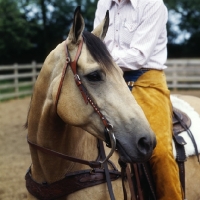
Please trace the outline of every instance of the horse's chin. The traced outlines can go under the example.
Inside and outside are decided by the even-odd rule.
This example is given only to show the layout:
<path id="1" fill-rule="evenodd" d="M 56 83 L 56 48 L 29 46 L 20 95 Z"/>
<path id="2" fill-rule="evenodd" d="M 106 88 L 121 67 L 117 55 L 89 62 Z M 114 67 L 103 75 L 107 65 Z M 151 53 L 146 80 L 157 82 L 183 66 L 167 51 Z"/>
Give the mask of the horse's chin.
<path id="1" fill-rule="evenodd" d="M 119 154 L 120 160 L 126 163 L 141 163 L 146 162 L 150 159 L 151 155 L 152 154 L 144 155 L 146 156 L 142 155 L 142 156 L 137 154 L 136 151 L 134 154 L 134 150 L 127 152 L 127 151 L 117 140 L 117 149 Z"/>

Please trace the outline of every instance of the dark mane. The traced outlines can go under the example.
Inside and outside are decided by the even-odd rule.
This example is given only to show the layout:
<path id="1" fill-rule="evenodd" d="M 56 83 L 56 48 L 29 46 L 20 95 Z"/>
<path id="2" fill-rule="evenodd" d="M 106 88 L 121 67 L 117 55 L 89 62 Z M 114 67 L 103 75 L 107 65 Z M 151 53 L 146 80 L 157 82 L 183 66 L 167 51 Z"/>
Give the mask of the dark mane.
<path id="1" fill-rule="evenodd" d="M 84 41 L 91 55 L 97 63 L 98 63 L 104 67 L 108 69 L 113 66 L 112 58 L 106 46 L 102 41 L 102 40 L 93 34 L 89 32 L 85 31 L 84 30 L 83 35 Z"/>

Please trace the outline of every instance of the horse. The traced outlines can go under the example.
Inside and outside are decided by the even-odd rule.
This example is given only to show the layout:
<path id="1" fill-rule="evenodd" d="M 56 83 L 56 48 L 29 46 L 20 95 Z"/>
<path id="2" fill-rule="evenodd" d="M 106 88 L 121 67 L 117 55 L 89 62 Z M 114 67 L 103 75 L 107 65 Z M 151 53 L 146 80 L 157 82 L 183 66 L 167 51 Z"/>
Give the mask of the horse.
<path id="1" fill-rule="evenodd" d="M 68 178 L 75 174 L 80 184 L 84 185 L 88 185 L 88 181 L 93 183 L 95 178 L 102 177 L 100 169 L 92 168 L 99 163 L 100 168 L 104 168 L 106 163 L 111 163 L 108 170 L 115 169 L 112 175 L 116 175 L 112 181 L 112 189 L 116 199 L 120 200 L 124 198 L 124 193 L 122 181 L 122 177 L 115 171 L 121 167 L 118 162 L 119 159 L 126 163 L 139 163 L 148 161 L 156 144 L 156 138 L 142 110 L 135 100 L 123 78 L 123 72 L 113 61 L 103 42 L 109 23 L 109 17 L 107 12 L 104 20 L 90 33 L 84 31 L 84 20 L 78 7 L 75 12 L 72 26 L 68 35 L 67 40 L 58 45 L 47 57 L 45 61 L 35 84 L 27 119 L 28 136 L 27 137 L 30 148 L 32 163 L 27 173 L 29 174 L 28 179 L 33 179 L 35 184 L 34 191 L 39 193 L 41 188 L 45 188 L 49 185 L 55 185 L 66 178 Z M 59 200 L 92 199 L 103 200 L 110 199 L 109 190 L 105 181 L 89 187 L 84 187 L 69 194 L 55 196 Z M 194 156 L 187 157 L 186 168 L 186 194 L 188 199 L 196 200 L 200 198 L 199 184 L 200 176 L 198 172 L 199 166 Z M 178 96 L 192 105 L 199 114 L 200 112 L 199 99 L 194 97 Z M 43 199 L 54 199 L 54 193 L 48 190 L 48 196 L 41 198 L 36 196 L 28 189 L 28 200 Z M 105 156 L 99 160 L 99 140 L 107 142 L 104 146 L 107 157 Z M 128 181 L 124 181 L 127 193 L 127 199 L 131 198 Z M 65 189 L 67 190 L 74 182 L 70 182 Z M 81 159 L 84 163 L 75 162 Z M 88 179 L 85 173 L 91 174 Z M 28 184 L 27 188 L 32 187 Z"/>
<path id="2" fill-rule="evenodd" d="M 108 168 L 115 168 L 120 169 L 118 158 L 126 163 L 139 162 L 145 162 L 150 159 L 153 150 L 156 145 L 156 138 L 142 110 L 130 92 L 123 78 L 123 72 L 113 61 L 107 49 L 102 41 L 108 28 L 109 20 L 108 12 L 105 18 L 91 33 L 84 31 L 84 20 L 80 12 L 80 8 L 77 8 L 74 14 L 73 23 L 68 35 L 67 40 L 59 44 L 46 58 L 35 84 L 32 96 L 26 124 L 28 131 L 27 139 L 29 144 L 32 163 L 25 177 L 33 182 L 26 185 L 28 190 L 28 199 L 57 199 L 61 200 L 90 199 L 105 200 L 110 198 L 106 182 L 76 191 L 66 195 L 60 195 L 53 197 L 54 193 L 49 190 L 45 192 L 49 196 L 42 198 L 34 195 L 40 192 L 40 186 L 45 188 L 49 185 L 55 185 L 61 180 L 78 172 L 77 178 L 82 173 L 88 172 L 98 178 L 95 173 L 104 168 L 106 162 L 111 155 Z M 112 181 L 112 187 L 115 198 L 120 200 L 124 198 L 121 179 L 118 173 L 112 173 L 116 180 Z M 104 160 L 96 161 L 99 153 L 97 138 L 111 146 L 111 150 L 104 144 L 106 156 Z M 79 179 L 83 186 L 95 182 L 85 175 Z M 100 163 L 99 169 L 88 168 L 88 164 L 93 167 L 95 163 Z M 78 160 L 84 160 L 84 163 L 74 162 Z M 130 192 L 127 191 L 128 198 L 130 199 Z M 128 187 L 127 180 L 124 187 Z M 70 182 L 67 187 L 74 183 Z M 97 162 L 87 162 L 87 160 Z M 69 159 L 62 159 L 66 157 Z"/>

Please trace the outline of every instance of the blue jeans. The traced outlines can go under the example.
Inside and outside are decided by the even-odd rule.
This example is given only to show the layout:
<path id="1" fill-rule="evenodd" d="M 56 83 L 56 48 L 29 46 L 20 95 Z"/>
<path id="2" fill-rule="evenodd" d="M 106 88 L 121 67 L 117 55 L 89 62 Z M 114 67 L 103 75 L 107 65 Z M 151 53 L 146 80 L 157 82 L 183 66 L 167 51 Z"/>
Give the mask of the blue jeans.
<path id="1" fill-rule="evenodd" d="M 123 76 L 126 82 L 131 81 L 136 82 L 139 77 L 143 74 L 149 70 L 150 69 L 143 69 L 141 70 L 140 68 L 139 70 L 125 71 L 124 70 L 124 74 Z M 134 86 L 128 86 L 131 91 L 132 89 L 132 87 Z"/>

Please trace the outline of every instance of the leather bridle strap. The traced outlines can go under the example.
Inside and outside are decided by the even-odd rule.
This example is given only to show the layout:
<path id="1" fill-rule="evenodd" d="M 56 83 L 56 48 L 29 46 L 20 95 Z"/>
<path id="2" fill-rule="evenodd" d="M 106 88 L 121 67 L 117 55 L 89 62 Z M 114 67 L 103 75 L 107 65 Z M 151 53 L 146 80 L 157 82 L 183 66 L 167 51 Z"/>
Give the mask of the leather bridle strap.
<path id="1" fill-rule="evenodd" d="M 96 105 L 87 92 L 87 91 L 83 84 L 82 83 L 82 82 L 78 74 L 77 73 L 77 65 L 78 59 L 80 55 L 82 49 L 83 43 L 83 38 L 82 38 L 78 48 L 77 53 L 73 62 L 70 63 L 71 68 L 74 74 L 74 78 L 77 85 L 81 93 L 86 104 L 89 102 L 95 111 L 100 117 L 103 123 L 106 128 L 111 128 L 111 126 L 107 119 L 104 116 L 101 112 L 97 105 Z M 69 57 L 68 55 L 67 57 Z"/>
<path id="2" fill-rule="evenodd" d="M 40 146 L 32 142 L 27 138 L 27 140 L 28 144 L 29 144 L 42 152 L 47 154 L 56 156 L 66 160 L 83 164 L 90 166 L 92 168 L 101 168 L 102 164 L 98 161 L 90 161 L 84 160 L 77 158 L 66 155 L 50 149 Z"/>
<path id="3" fill-rule="evenodd" d="M 95 112 L 97 112 L 103 122 L 103 125 L 104 123 L 105 127 L 110 128 L 110 124 L 106 119 L 102 113 L 101 113 L 99 108 L 97 106 L 89 96 L 86 89 L 83 85 L 78 74 L 77 73 L 77 62 L 79 58 L 82 49 L 83 43 L 83 37 L 80 41 L 76 55 L 74 61 L 70 62 L 70 57 L 68 52 L 67 43 L 67 39 L 65 42 L 66 62 L 62 72 L 61 78 L 57 93 L 56 97 L 55 108 L 56 110 L 59 98 L 64 80 L 65 75 L 67 70 L 68 65 L 70 64 L 71 68 L 73 72 L 75 81 L 81 93 L 86 104 L 89 102 L 92 106 L 94 108 Z"/>
<path id="4" fill-rule="evenodd" d="M 113 192 L 112 185 L 109 172 L 108 165 L 106 161 L 104 164 L 103 162 L 103 165 L 105 173 L 107 185 L 109 193 L 111 200 L 115 200 L 114 194 Z M 98 140 L 99 142 L 100 149 L 100 153 L 103 159 L 104 159 L 106 158 L 105 151 L 103 146 L 103 142 L 100 140 Z"/>
<path id="5" fill-rule="evenodd" d="M 65 42 L 65 46 L 66 60 L 65 64 L 63 68 L 61 78 L 58 89 L 56 97 L 55 106 L 55 110 L 57 113 L 57 106 L 58 102 L 62 87 L 64 80 L 68 65 L 69 65 L 70 61 L 70 57 L 68 56 L 68 52 L 67 52 L 68 50 L 66 48 L 66 40 Z"/>
<path id="6" fill-rule="evenodd" d="M 66 39 L 65 44 L 66 62 L 62 72 L 61 78 L 56 97 L 55 108 L 57 110 L 57 106 L 62 87 L 67 69 L 69 63 L 71 67 L 74 74 L 75 81 L 81 92 L 86 103 L 89 102 L 100 117 L 106 129 L 106 133 L 110 136 L 106 138 L 111 138 L 112 149 L 110 153 L 106 158 L 104 161 L 94 162 L 96 161 L 88 161 L 80 159 L 66 155 L 60 153 L 40 146 L 32 142 L 30 142 L 27 138 L 28 143 L 33 146 L 42 151 L 49 154 L 53 154 L 64 159 L 88 165 L 92 168 L 101 168 L 103 163 L 110 157 L 115 149 L 116 143 L 116 141 L 114 135 L 112 131 L 112 126 L 103 115 L 100 111 L 100 109 L 95 104 L 89 96 L 79 77 L 77 73 L 77 62 L 81 52 L 83 44 L 83 38 L 81 38 L 78 48 L 75 58 L 73 62 L 70 62 L 70 58 L 67 47 L 67 41 Z M 108 143 L 110 142 L 105 142 Z"/>
<path id="7" fill-rule="evenodd" d="M 33 142 L 29 141 L 27 137 L 27 142 L 33 147 L 34 147 L 42 152 L 62 158 L 66 160 L 83 164 L 90 166 L 92 168 L 100 168 L 104 167 L 105 169 L 105 173 L 111 200 L 115 199 L 113 194 L 109 171 L 108 172 L 107 162 L 106 162 L 111 156 L 115 150 L 116 146 L 116 140 L 114 134 L 112 130 L 112 126 L 104 116 L 98 107 L 90 97 L 87 92 L 86 88 L 83 85 L 78 74 L 77 73 L 77 63 L 79 56 L 80 56 L 83 44 L 83 38 L 81 38 L 75 58 L 73 62 L 70 62 L 70 59 L 66 42 L 65 41 L 66 62 L 63 69 L 60 82 L 57 93 L 56 97 L 55 106 L 55 111 L 57 114 L 57 107 L 62 87 L 67 69 L 69 63 L 74 74 L 74 78 L 77 85 L 81 93 L 86 104 L 89 102 L 93 108 L 95 112 L 99 115 L 105 127 L 106 133 L 109 135 L 105 138 L 108 138 L 110 139 L 105 142 L 112 147 L 112 148 L 108 156 L 106 157 L 102 141 L 100 143 L 101 154 L 103 153 L 102 159 L 103 157 L 104 161 L 90 161 L 84 160 L 66 155 L 47 148 L 40 146 Z"/>
<path id="8" fill-rule="evenodd" d="M 105 135 L 106 141 L 105 141 L 108 147 L 111 147 L 111 144 L 109 132 L 112 128 L 112 126 L 101 112 L 99 108 L 94 102 L 89 95 L 86 88 L 84 86 L 78 74 L 77 73 L 77 64 L 79 57 L 80 56 L 83 44 L 83 38 L 81 38 L 76 55 L 74 61 L 70 62 L 71 59 L 70 58 L 68 51 L 67 44 L 67 40 L 65 41 L 65 45 L 66 61 L 65 65 L 63 69 L 60 82 L 57 93 L 56 98 L 55 105 L 55 109 L 57 113 L 57 106 L 59 99 L 59 98 L 61 91 L 68 65 L 70 65 L 73 72 L 75 81 L 81 93 L 86 104 L 89 102 L 91 106 L 92 106 L 94 110 L 99 116 L 105 127 Z"/>

